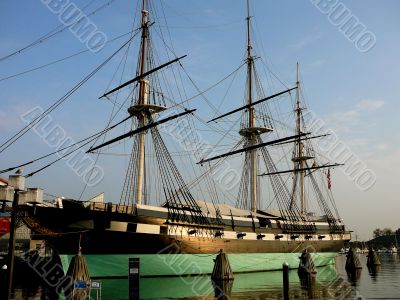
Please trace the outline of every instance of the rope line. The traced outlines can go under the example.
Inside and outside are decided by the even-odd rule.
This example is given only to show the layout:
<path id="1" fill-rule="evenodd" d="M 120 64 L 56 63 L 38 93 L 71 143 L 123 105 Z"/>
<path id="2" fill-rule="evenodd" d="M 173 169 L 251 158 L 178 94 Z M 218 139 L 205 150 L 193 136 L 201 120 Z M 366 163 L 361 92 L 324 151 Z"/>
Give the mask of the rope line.
<path id="1" fill-rule="evenodd" d="M 46 41 L 57 35 L 81 22 L 85 18 L 80 18 L 80 19 L 71 24 L 67 26 L 66 26 L 62 24 L 40 37 L 36 40 L 25 46 L 11 53 L 0 58 L 0 62 L 4 61 L 14 56 L 22 53 L 38 45 L 42 44 Z M 89 17 L 95 14 L 101 10 L 115 2 L 117 0 L 112 0 L 96 9 L 90 13 L 85 16 Z M 85 6 L 82 10 L 83 11 L 93 3 L 96 1 L 92 0 L 90 3 Z"/>
<path id="2" fill-rule="evenodd" d="M 17 77 L 36 71 L 50 66 L 67 60 L 80 55 L 82 54 L 90 51 L 90 49 L 86 49 L 72 54 L 68 56 L 55 60 L 50 62 L 30 69 L 17 73 L 1 78 L 0 77 L 0 82 L 8 80 Z M 130 32 L 123 34 L 112 39 L 107 41 L 105 45 L 110 43 L 132 33 L 133 32 Z"/>
<path id="3" fill-rule="evenodd" d="M 38 116 L 27 125 L 19 131 L 6 141 L 0 146 L 0 154 L 9 147 L 24 135 L 34 126 L 40 122 L 43 118 L 49 114 L 64 102 L 82 86 L 93 76 L 101 69 L 116 55 L 130 42 L 133 37 L 132 37 L 126 42 L 117 50 L 102 63 L 93 71 L 85 77 L 70 90 L 49 107 L 41 114 Z"/>

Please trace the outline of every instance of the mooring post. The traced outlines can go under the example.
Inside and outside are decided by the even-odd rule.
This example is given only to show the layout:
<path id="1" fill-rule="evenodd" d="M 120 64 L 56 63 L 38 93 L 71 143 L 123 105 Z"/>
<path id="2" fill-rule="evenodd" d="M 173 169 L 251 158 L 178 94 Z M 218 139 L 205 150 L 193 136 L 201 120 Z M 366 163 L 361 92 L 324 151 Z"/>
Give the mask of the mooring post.
<path id="1" fill-rule="evenodd" d="M 353 248 L 350 248 L 346 256 L 346 260 L 345 269 L 347 272 L 353 272 L 358 269 L 362 269 L 362 266 L 360 261 L 356 252 Z"/>
<path id="2" fill-rule="evenodd" d="M 283 282 L 284 296 L 284 300 L 289 300 L 289 266 L 287 262 L 283 263 Z"/>
<path id="3" fill-rule="evenodd" d="M 4 298 L 8 295 L 4 294 L 7 292 L 7 265 L 5 264 L 3 265 L 2 263 L 0 270 L 0 298 L 4 297 Z"/>
<path id="4" fill-rule="evenodd" d="M 220 251 L 216 258 L 215 260 L 214 258 L 214 267 L 212 272 L 211 279 L 214 281 L 229 281 L 234 279 L 233 273 L 227 256 L 223 251 L 221 248 Z"/>
<path id="5" fill-rule="evenodd" d="M 138 300 L 140 295 L 140 259 L 138 258 L 129 258 L 129 272 L 128 276 L 129 282 L 129 300 Z"/>
<path id="6" fill-rule="evenodd" d="M 368 253 L 367 257 L 367 265 L 368 267 L 372 267 L 381 265 L 380 259 L 378 255 L 375 250 L 371 246 Z"/>
<path id="7" fill-rule="evenodd" d="M 13 202 L 12 206 L 11 217 L 10 231 L 9 242 L 7 262 L 7 293 L 8 299 L 11 299 L 11 295 L 13 282 L 14 262 L 15 246 L 15 241 L 16 237 L 15 236 L 16 226 L 17 210 L 19 198 L 19 190 L 15 189 L 14 194 Z"/>
<path id="8" fill-rule="evenodd" d="M 308 249 L 304 249 L 304 250 L 299 258 L 300 260 L 298 270 L 298 274 L 300 277 L 309 276 L 309 275 L 314 276 L 317 272 L 313 261 L 311 255 L 307 250 Z"/>

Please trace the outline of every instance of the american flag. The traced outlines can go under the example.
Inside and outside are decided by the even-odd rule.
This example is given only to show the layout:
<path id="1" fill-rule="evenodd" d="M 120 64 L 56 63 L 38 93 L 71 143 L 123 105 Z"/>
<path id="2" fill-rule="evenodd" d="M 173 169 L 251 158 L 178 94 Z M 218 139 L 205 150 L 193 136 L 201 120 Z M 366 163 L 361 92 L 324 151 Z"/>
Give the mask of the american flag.
<path id="1" fill-rule="evenodd" d="M 330 169 L 328 169 L 327 174 L 328 189 L 330 190 L 331 188 L 331 182 Z"/>

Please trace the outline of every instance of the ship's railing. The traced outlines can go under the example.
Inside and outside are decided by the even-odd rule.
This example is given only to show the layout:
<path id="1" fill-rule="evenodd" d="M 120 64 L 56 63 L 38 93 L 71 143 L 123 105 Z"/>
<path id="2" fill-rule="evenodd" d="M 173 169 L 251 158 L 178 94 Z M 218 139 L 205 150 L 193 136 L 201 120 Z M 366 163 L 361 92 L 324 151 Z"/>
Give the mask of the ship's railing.
<path id="1" fill-rule="evenodd" d="M 131 214 L 135 214 L 134 206 L 130 205 L 121 205 L 115 204 L 108 202 L 109 203 L 96 202 L 92 202 L 89 209 L 97 211 L 102 211 L 114 213 Z"/>

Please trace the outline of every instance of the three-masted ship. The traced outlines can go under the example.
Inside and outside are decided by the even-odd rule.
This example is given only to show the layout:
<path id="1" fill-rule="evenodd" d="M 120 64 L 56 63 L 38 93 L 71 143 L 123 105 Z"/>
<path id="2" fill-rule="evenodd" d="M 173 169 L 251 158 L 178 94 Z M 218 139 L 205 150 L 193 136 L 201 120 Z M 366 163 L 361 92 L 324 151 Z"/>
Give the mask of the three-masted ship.
<path id="1" fill-rule="evenodd" d="M 204 192 L 210 201 L 198 198 L 191 192 L 197 180 L 189 182 L 183 169 L 187 166 L 177 164 L 169 151 L 160 127 L 193 115 L 195 111 L 168 99 L 162 91 L 163 85 L 160 81 L 171 82 L 177 78 L 165 78 L 164 71 L 175 64 L 180 64 L 181 57 L 176 56 L 171 60 L 158 65 L 150 32 L 153 25 L 147 0 L 142 0 L 140 31 L 141 35 L 136 74 L 134 78 L 105 93 L 107 98 L 128 88 L 131 102 L 127 110 L 129 115 L 126 119 L 132 122 L 132 130 L 120 136 L 92 146 L 87 152 L 96 153 L 125 139 L 130 139 L 133 143 L 120 204 L 64 199 L 57 205 L 24 205 L 24 221 L 35 233 L 35 238 L 47 240 L 59 254 L 66 267 L 78 248 L 78 241 L 88 264 L 92 277 L 106 277 L 127 276 L 128 258 L 133 257 L 141 258 L 141 276 L 165 276 L 212 273 L 213 257 L 221 250 L 228 254 L 233 272 L 267 271 L 280 269 L 284 260 L 292 267 L 298 267 L 299 253 L 306 249 L 311 253 L 316 266 L 329 265 L 345 242 L 350 240 L 350 235 L 331 203 L 332 199 L 323 195 L 327 190 L 316 177 L 322 169 L 336 166 L 336 164 L 319 163 L 311 141 L 317 137 L 308 132 L 304 121 L 299 70 L 295 87 L 265 97 L 255 66 L 257 58 L 253 52 L 251 37 L 251 20 L 248 1 L 246 18 L 247 42 L 245 58 L 246 76 L 244 105 L 210 120 L 211 124 L 236 114 L 241 116 L 240 129 L 233 129 L 241 139 L 230 152 L 202 157 L 195 166 L 205 171 L 199 177 L 213 186 L 208 172 L 222 161 L 243 154 L 241 177 L 237 190 L 236 204 L 224 204 L 218 200 L 218 192 Z M 295 130 L 291 134 L 281 137 L 274 135 L 273 118 L 269 113 L 268 105 L 269 101 L 295 92 L 294 114 Z M 280 165 L 275 162 L 270 148 L 292 146 L 289 170 L 279 170 Z M 307 207 L 313 192 L 321 213 L 317 215 L 310 212 Z M 273 199 L 269 199 L 262 193 L 267 181 Z M 275 210 L 263 208 L 267 202 L 274 200 L 278 206 Z M 158 197 L 163 200 L 160 206 L 153 205 L 151 197 Z M 176 113 L 170 113 L 168 103 L 172 103 Z M 158 194 L 148 192 L 154 186 L 158 187 Z M 311 182 L 309 191 L 305 189 L 306 181 Z M 161 178 L 157 184 L 155 177 Z M 151 150 L 152 156 L 146 156 Z"/>

